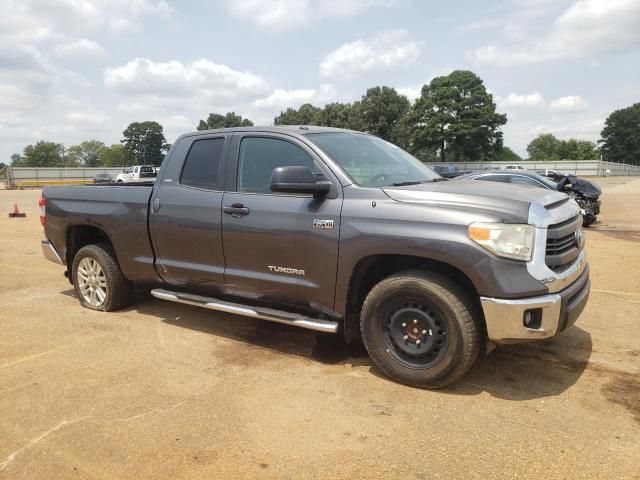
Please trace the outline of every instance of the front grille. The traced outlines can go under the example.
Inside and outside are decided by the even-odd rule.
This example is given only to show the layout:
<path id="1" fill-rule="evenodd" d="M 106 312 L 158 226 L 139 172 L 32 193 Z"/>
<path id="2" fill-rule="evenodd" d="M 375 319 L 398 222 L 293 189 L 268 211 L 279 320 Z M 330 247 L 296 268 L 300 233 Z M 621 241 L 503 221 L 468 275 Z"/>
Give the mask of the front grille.
<path id="1" fill-rule="evenodd" d="M 547 238 L 545 262 L 548 267 L 555 271 L 562 270 L 571 265 L 578 256 L 583 245 L 577 245 L 575 231 L 581 227 L 582 221 L 581 214 L 562 222 L 549 226 L 547 230 Z"/>

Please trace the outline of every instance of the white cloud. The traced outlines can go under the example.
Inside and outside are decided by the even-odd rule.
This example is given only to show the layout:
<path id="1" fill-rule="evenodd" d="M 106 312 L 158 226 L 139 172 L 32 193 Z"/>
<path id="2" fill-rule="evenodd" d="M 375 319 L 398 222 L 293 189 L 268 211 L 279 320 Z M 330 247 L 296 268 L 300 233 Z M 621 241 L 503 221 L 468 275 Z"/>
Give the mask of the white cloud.
<path id="1" fill-rule="evenodd" d="M 157 63 L 144 58 L 137 58 L 122 66 L 106 69 L 105 76 L 105 83 L 107 87 L 123 95 L 156 96 L 177 98 L 184 97 L 199 97 L 203 99 L 223 99 L 231 103 L 240 98 L 259 98 L 269 92 L 269 87 L 264 79 L 249 72 L 236 71 L 225 65 L 217 64 L 205 59 L 201 59 L 187 64 L 175 60 Z"/>
<path id="2" fill-rule="evenodd" d="M 66 115 L 66 120 L 69 122 L 76 123 L 81 125 L 90 124 L 102 124 L 108 120 L 108 116 L 102 112 L 90 111 L 72 111 Z"/>
<path id="3" fill-rule="evenodd" d="M 551 133 L 563 139 L 573 138 L 589 140 L 593 140 L 597 139 L 604 126 L 604 118 L 588 119 L 567 124 L 567 122 L 560 119 L 555 118 L 548 122 L 537 125 L 528 130 L 532 137 L 544 133 Z"/>
<path id="4" fill-rule="evenodd" d="M 274 90 L 272 94 L 264 98 L 257 99 L 254 103 L 254 108 L 275 111 L 287 108 L 297 108 L 305 103 L 312 103 L 315 105 L 321 105 L 335 99 L 337 95 L 337 91 L 331 85 L 324 85 L 317 89 L 302 89 L 292 90 L 278 89 Z"/>
<path id="5" fill-rule="evenodd" d="M 347 79 L 375 71 L 404 68 L 416 62 L 421 52 L 420 44 L 411 38 L 407 30 L 395 30 L 385 32 L 367 39 L 361 39 L 345 44 L 328 54 L 320 64 L 320 74 L 326 77 L 339 77 Z"/>
<path id="6" fill-rule="evenodd" d="M 402 95 L 406 96 L 413 103 L 421 94 L 422 85 L 415 85 L 413 86 L 409 86 L 401 87 L 397 88 L 397 92 Z"/>
<path id="7" fill-rule="evenodd" d="M 104 49 L 101 45 L 94 41 L 82 38 L 83 39 L 78 39 L 57 45 L 54 49 L 55 55 L 63 57 L 84 58 L 91 58 L 104 56 L 106 53 Z"/>
<path id="8" fill-rule="evenodd" d="M 497 99 L 500 106 L 504 108 L 507 107 L 530 108 L 539 108 L 545 106 L 545 101 L 543 96 L 539 92 L 535 91 L 529 94 L 521 94 L 511 93 L 503 98 Z"/>
<path id="9" fill-rule="evenodd" d="M 396 5 L 397 0 L 342 0 L 338 2 L 330 0 L 226 0 L 227 10 L 234 16 L 240 19 L 248 21 L 261 28 L 271 30 L 281 30 L 300 29 L 324 18 L 339 17 L 349 17 L 357 15 L 373 7 Z"/>
<path id="10" fill-rule="evenodd" d="M 534 40 L 506 45 L 494 43 L 482 46 L 469 53 L 470 58 L 477 63 L 505 67 L 571 59 L 590 58 L 605 54 L 633 51 L 640 46 L 640 3 L 636 0 L 577 0 L 559 16 L 554 20 L 548 31 Z"/>
<path id="11" fill-rule="evenodd" d="M 569 112 L 574 111 L 585 110 L 589 105 L 587 101 L 579 96 L 565 96 L 556 99 L 551 102 L 549 106 L 551 111 L 564 112 Z"/>

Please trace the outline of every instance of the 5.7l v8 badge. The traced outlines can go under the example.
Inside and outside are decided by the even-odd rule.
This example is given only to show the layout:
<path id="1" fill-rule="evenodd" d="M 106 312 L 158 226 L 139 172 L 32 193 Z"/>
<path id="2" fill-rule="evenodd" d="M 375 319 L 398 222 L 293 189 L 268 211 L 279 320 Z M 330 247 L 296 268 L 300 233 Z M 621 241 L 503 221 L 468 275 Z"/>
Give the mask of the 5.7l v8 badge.
<path id="1" fill-rule="evenodd" d="M 324 219 L 314 219 L 313 224 L 313 228 L 326 229 L 333 229 L 334 227 L 334 220 Z"/>

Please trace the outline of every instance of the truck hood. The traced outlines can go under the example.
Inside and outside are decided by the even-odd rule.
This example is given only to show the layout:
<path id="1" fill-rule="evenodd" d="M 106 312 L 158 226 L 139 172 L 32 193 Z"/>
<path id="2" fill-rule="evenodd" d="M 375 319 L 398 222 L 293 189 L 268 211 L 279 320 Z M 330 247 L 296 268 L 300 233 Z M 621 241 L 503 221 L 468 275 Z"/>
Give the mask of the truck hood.
<path id="1" fill-rule="evenodd" d="M 475 211 L 487 214 L 501 221 L 512 223 L 519 222 L 527 222 L 529 217 L 529 208 L 532 202 L 537 201 L 544 206 L 564 201 L 568 199 L 564 193 L 538 188 L 525 187 L 488 181 L 455 180 L 443 182 L 432 182 L 416 185 L 396 187 L 384 187 L 383 191 L 392 199 L 400 202 L 417 203 L 446 207 L 461 210 L 468 212 Z"/>

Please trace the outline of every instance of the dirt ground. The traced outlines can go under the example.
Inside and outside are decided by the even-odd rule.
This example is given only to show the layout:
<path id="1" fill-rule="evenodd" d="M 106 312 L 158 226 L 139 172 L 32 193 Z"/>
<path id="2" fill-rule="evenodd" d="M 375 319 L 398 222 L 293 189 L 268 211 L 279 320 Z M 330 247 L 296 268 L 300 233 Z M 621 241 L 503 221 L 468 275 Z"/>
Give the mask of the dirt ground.
<path id="1" fill-rule="evenodd" d="M 0 477 L 9 479 L 70 478 L 152 478 L 156 479 L 256 477 L 282 479 L 315 478 L 640 478 L 640 179 L 598 179 L 604 190 L 601 220 L 586 232 L 591 266 L 592 292 L 588 306 L 576 325 L 556 338 L 539 344 L 504 347 L 481 359 L 461 382 L 443 391 L 418 390 L 391 382 L 376 370 L 361 348 L 346 348 L 338 338 L 156 300 L 142 290 L 133 308 L 117 313 L 98 313 L 80 307 L 61 267 L 44 260 L 40 250 L 42 234 L 37 207 L 38 191 L 0 191 Z M 27 213 L 27 219 L 9 219 L 7 215 L 15 202 Z"/>

